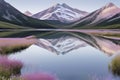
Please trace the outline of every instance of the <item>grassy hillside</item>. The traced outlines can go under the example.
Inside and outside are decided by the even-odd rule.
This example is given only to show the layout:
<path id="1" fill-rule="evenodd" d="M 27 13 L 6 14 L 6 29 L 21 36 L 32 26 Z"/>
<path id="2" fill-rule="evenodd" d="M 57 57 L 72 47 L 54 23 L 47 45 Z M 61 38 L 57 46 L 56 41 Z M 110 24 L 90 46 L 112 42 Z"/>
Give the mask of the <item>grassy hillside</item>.
<path id="1" fill-rule="evenodd" d="M 120 24 L 112 24 L 114 25 L 101 26 L 76 26 L 72 28 L 76 29 L 120 29 Z"/>
<path id="2" fill-rule="evenodd" d="M 26 27 L 20 26 L 13 24 L 5 22 L 0 21 L 0 29 L 26 29 Z"/>
<path id="3" fill-rule="evenodd" d="M 48 24 L 44 21 L 33 18 L 25 15 L 11 5 L 3 0 L 1 1 L 0 2 L 0 21 L 1 21 L 13 24 L 21 26 L 24 26 L 30 28 L 28 27 L 35 28 L 41 28 L 39 29 L 43 28 L 41 29 L 45 28 L 49 29 L 50 28 L 54 28 L 54 27 Z M 3 26 L 2 24 L 0 25 Z M 3 27 L 1 27 L 3 28 L 5 28 Z M 9 28 L 11 28 L 10 26 Z M 6 28 L 6 25 L 5 27 Z"/>
<path id="4" fill-rule="evenodd" d="M 100 28 L 98 25 L 98 28 L 107 29 L 120 29 L 120 24 L 113 24 L 115 25 L 104 26 L 100 26 Z M 97 27 L 93 27 L 96 28 L 97 28 Z"/>

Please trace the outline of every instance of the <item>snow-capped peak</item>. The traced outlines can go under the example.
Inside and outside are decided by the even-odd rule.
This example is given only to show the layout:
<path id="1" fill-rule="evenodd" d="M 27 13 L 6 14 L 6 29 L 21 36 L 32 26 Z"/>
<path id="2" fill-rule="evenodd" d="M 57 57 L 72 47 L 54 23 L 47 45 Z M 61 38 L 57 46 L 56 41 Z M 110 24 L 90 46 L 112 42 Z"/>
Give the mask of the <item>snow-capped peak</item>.
<path id="1" fill-rule="evenodd" d="M 115 4 L 110 2 L 111 3 L 109 3 L 105 6 L 106 8 L 116 6 Z"/>
<path id="2" fill-rule="evenodd" d="M 107 14 L 109 16 L 113 16 L 113 15 L 120 12 L 120 8 L 119 8 L 112 3 L 107 4 L 105 7 L 102 8 L 104 8 L 101 13 L 102 15 L 106 15 L 107 18 Z"/>
<path id="3" fill-rule="evenodd" d="M 63 22 L 70 23 L 68 22 L 73 22 L 78 20 L 82 17 L 87 15 L 88 13 L 84 11 L 81 11 L 77 9 L 71 7 L 64 3 L 62 4 L 56 4 L 53 6 L 43 11 L 33 15 L 34 18 L 37 18 L 41 20 L 57 20 Z"/>
<path id="4" fill-rule="evenodd" d="M 25 11 L 24 14 L 28 16 L 32 16 L 32 13 L 29 11 Z"/>
<path id="5" fill-rule="evenodd" d="M 51 7 L 58 8 L 63 8 L 61 7 L 72 9 L 72 8 L 65 3 L 59 4 L 61 3 L 58 3 L 54 5 Z"/>

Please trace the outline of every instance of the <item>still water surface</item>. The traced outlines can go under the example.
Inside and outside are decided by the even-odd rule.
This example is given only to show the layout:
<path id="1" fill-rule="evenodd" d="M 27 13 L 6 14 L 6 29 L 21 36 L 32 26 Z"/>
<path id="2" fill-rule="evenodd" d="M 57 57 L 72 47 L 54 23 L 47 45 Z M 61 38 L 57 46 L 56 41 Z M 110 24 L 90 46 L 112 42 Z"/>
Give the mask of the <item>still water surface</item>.
<path id="1" fill-rule="evenodd" d="M 114 57 L 115 56 L 120 53 L 120 40 L 119 38 L 115 39 L 102 37 L 89 34 L 73 32 L 42 32 L 36 31 L 38 32 L 33 31 L 35 32 L 27 32 L 21 33 L 16 32 L 9 34 L 11 33 L 1 37 L 22 37 L 29 36 L 33 35 L 37 37 L 37 42 L 25 50 L 21 51 L 22 52 L 17 52 L 13 54 L 12 53 L 8 56 L 12 59 L 16 59 L 22 62 L 23 62 L 24 66 L 21 70 L 21 74 L 34 73 L 42 72 L 47 73 L 53 74 L 53 75 L 57 76 L 59 80 L 103 80 L 119 80 L 119 77 L 114 75 L 109 69 L 109 65 Z"/>

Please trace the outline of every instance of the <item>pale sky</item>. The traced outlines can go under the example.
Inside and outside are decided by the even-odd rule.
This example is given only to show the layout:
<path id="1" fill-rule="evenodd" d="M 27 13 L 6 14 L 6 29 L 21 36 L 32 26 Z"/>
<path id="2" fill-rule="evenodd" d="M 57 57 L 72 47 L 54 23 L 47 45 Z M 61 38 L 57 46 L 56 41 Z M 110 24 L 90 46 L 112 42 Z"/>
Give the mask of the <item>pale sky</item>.
<path id="1" fill-rule="evenodd" d="M 76 8 L 84 11 L 91 12 L 97 9 L 98 9 L 103 6 L 110 2 L 111 2 L 120 7 L 120 0 L 4 0 L 9 3 L 19 10 L 20 11 L 22 12 L 29 11 L 33 13 L 36 13 L 48 8 L 58 3 L 65 3 L 74 8 Z"/>

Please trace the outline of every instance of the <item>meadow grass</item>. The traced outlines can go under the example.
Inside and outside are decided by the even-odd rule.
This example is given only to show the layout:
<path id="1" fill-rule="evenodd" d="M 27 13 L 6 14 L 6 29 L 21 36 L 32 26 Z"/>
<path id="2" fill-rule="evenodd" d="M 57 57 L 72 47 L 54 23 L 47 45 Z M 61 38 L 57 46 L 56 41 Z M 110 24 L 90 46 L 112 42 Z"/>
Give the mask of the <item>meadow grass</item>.
<path id="1" fill-rule="evenodd" d="M 3 29 L 28 29 L 25 27 L 21 26 L 9 23 L 0 21 L 0 28 Z"/>
<path id="2" fill-rule="evenodd" d="M 0 54 L 4 54 L 2 55 L 6 54 L 19 52 L 23 50 L 28 48 L 30 45 L 20 45 L 18 46 L 6 47 L 1 47 Z"/>
<path id="3" fill-rule="evenodd" d="M 1 56 L 0 57 L 0 80 L 59 80 L 54 76 L 49 74 L 43 73 L 27 74 L 20 76 L 21 72 L 20 71 L 23 66 L 23 65 L 20 61 L 12 60 L 8 59 L 7 56 Z M 11 53 L 22 50 L 26 48 L 35 43 L 36 43 L 36 39 L 37 40 L 34 36 L 28 36 L 30 37 L 22 38 L 0 38 L 0 53 L 3 55 L 3 54 L 5 55 L 9 53 Z"/>
<path id="4" fill-rule="evenodd" d="M 37 39 L 29 37 L 25 37 L 27 38 L 0 38 L 0 54 L 4 54 L 2 55 L 12 53 L 23 50 L 27 48 L 31 45 L 35 43 Z"/>

